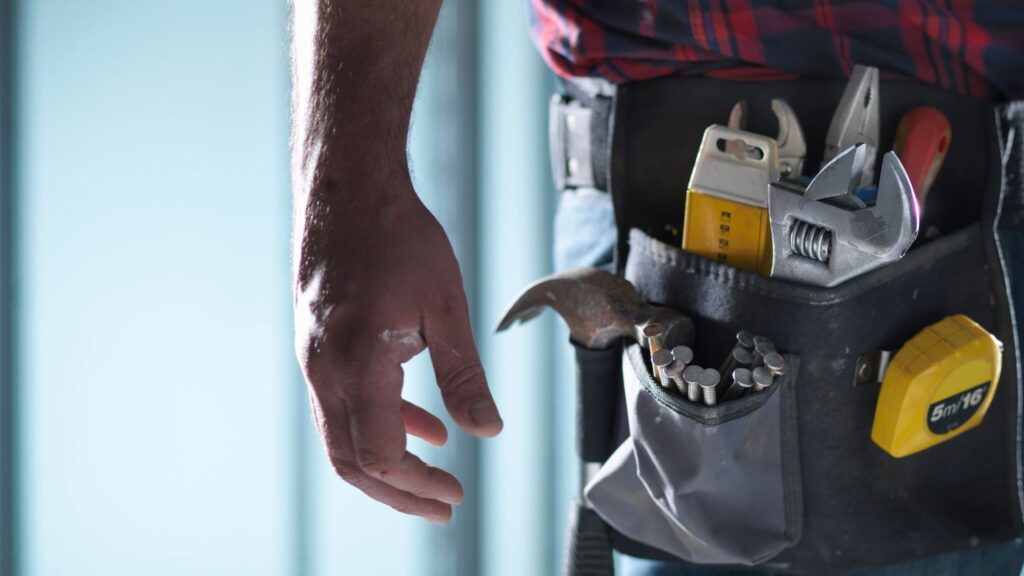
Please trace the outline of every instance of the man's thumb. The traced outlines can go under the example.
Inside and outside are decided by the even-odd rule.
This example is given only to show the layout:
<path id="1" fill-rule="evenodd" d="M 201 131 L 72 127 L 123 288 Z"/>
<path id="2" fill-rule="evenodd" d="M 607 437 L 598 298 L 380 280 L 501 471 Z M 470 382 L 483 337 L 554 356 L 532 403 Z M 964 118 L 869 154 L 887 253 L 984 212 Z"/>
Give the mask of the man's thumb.
<path id="1" fill-rule="evenodd" d="M 485 437 L 494 436 L 502 430 L 503 423 L 488 387 L 473 337 L 465 298 L 460 293 L 461 299 L 447 307 L 446 313 L 424 318 L 423 332 L 432 360 L 437 381 L 447 409 L 457 424 L 471 434 Z"/>

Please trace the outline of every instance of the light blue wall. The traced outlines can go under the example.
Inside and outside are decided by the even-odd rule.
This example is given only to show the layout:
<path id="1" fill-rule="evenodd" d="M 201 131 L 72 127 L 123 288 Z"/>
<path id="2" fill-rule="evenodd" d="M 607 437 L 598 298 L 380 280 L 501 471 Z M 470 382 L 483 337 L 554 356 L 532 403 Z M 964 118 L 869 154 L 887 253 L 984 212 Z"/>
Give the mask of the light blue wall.
<path id="1" fill-rule="evenodd" d="M 491 327 L 524 286 L 551 272 L 551 225 L 555 201 L 547 158 L 547 107 L 553 84 L 528 36 L 526 2 L 488 2 L 480 21 L 482 67 L 480 81 L 482 151 L 480 162 L 481 315 Z M 563 465 L 553 457 L 567 440 L 556 433 L 561 416 L 558 410 L 559 385 L 572 386 L 571 382 L 555 382 L 553 376 L 558 350 L 553 335 L 554 319 L 549 315 L 500 335 L 482 335 L 485 366 L 506 424 L 503 434 L 483 447 L 483 482 L 488 489 L 482 510 L 486 518 L 482 548 L 484 574 L 495 576 L 554 573 L 564 540 L 558 528 L 567 510 L 555 491 Z"/>
<path id="2" fill-rule="evenodd" d="M 417 100 L 410 147 L 418 191 L 450 233 L 465 274 L 481 353 L 507 427 L 499 439 L 476 442 L 449 423 L 450 445 L 438 450 L 413 439 L 409 447 L 432 463 L 454 471 L 466 482 L 468 502 L 456 509 L 453 525 L 442 528 L 395 513 L 337 479 L 322 453 L 292 354 L 289 284 L 287 3 L 282 0 L 221 0 L 209 2 L 22 0 L 20 17 L 19 150 L 21 337 L 21 551 L 25 575 L 214 574 L 511 576 L 553 574 L 559 564 L 566 503 L 575 470 L 571 441 L 571 385 L 564 361 L 564 338 L 552 316 L 505 336 L 489 334 L 501 311 L 522 285 L 548 273 L 553 196 L 546 161 L 546 105 L 553 83 L 526 35 L 526 3 L 447 0 Z M 425 355 L 408 364 L 405 397 L 440 413 L 444 411 Z"/>
<path id="3" fill-rule="evenodd" d="M 20 103 L 22 345 L 21 461 L 23 560 L 27 575 L 190 574 L 284 574 L 292 563 L 293 407 L 295 386 L 288 309 L 287 53 L 284 3 L 272 0 L 224 0 L 200 2 L 34 0 L 21 2 Z"/>

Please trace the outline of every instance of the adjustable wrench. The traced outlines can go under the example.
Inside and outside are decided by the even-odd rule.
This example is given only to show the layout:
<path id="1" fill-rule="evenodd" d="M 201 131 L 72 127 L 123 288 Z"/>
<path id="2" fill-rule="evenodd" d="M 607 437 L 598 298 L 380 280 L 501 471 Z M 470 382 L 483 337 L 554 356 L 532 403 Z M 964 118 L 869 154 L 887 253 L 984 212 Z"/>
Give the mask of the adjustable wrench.
<path id="1" fill-rule="evenodd" d="M 800 124 L 796 114 L 784 99 L 771 99 L 771 108 L 778 121 L 779 131 L 776 140 L 778 147 L 779 168 L 781 176 L 793 178 L 801 175 L 804 159 L 806 155 L 806 144 Z M 745 119 L 747 112 L 747 104 L 745 99 L 737 102 L 731 110 L 727 127 L 738 130 L 745 130 Z"/>
<path id="2" fill-rule="evenodd" d="M 863 186 L 870 185 L 874 180 L 875 159 L 877 155 L 879 136 L 879 72 L 877 68 L 859 65 L 855 65 L 840 101 L 831 121 L 826 137 L 826 144 L 822 164 L 827 164 L 841 152 L 856 144 L 863 143 L 866 147 L 864 167 L 859 184 Z"/>
<path id="3" fill-rule="evenodd" d="M 803 191 L 797 183 L 780 180 L 769 185 L 769 209 L 773 246 L 772 276 L 811 285 L 831 287 L 901 258 L 913 243 L 919 228 L 919 207 L 907 174 L 895 153 L 889 152 L 884 157 L 875 206 L 861 208 L 850 200 L 861 183 L 866 168 L 869 145 L 858 143 L 842 152 L 826 165 Z"/>

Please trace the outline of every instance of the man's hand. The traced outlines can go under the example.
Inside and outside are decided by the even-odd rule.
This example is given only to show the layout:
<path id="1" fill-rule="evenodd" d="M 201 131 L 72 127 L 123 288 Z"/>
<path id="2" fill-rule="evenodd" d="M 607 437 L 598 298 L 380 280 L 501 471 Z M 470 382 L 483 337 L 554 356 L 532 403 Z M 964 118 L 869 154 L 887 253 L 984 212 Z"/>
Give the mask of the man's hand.
<path id="1" fill-rule="evenodd" d="M 454 476 L 424 463 L 405 449 L 407 433 L 441 446 L 448 434 L 440 419 L 401 398 L 402 364 L 428 346 L 447 410 L 462 428 L 478 436 L 493 436 L 503 425 L 486 384 L 473 339 L 459 268 L 445 233 L 413 191 L 405 153 L 411 107 L 426 48 L 438 14 L 440 0 L 294 0 L 293 57 L 293 129 L 294 261 L 296 348 L 309 388 L 313 413 L 333 467 L 342 478 L 371 497 L 402 511 L 444 524 L 451 517 L 451 505 L 462 501 L 463 489 Z"/>
<path id="2" fill-rule="evenodd" d="M 314 415 L 334 468 L 341 477 L 370 496 L 399 510 L 444 523 L 451 517 L 451 504 L 458 504 L 464 495 L 460 483 L 447 472 L 427 465 L 405 449 L 407 432 L 439 446 L 447 440 L 447 430 L 438 418 L 401 398 L 402 364 L 428 346 L 446 408 L 460 427 L 477 436 L 493 436 L 503 426 L 486 384 L 473 339 L 459 268 L 445 233 L 417 197 L 406 180 L 386 184 L 392 191 L 372 207 L 312 205 L 305 229 L 296 298 L 297 351 L 309 385 Z M 329 198 L 338 196 L 328 191 L 322 195 Z"/>

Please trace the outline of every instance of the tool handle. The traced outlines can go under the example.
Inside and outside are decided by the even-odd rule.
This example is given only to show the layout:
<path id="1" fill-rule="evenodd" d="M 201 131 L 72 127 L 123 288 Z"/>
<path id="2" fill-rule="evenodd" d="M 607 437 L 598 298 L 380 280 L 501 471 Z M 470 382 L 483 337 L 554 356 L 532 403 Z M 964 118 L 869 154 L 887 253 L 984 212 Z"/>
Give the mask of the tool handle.
<path id="1" fill-rule="evenodd" d="M 614 576 L 614 567 L 611 540 L 609 530 L 603 520 L 592 510 L 588 508 L 578 499 L 573 500 L 567 531 L 567 543 L 564 576 Z"/>
<path id="2" fill-rule="evenodd" d="M 917 107 L 905 114 L 898 125 L 894 148 L 913 186 L 919 204 L 923 205 L 930 189 L 945 159 L 951 139 L 951 128 L 947 117 L 938 109 L 931 107 Z"/>
<path id="3" fill-rule="evenodd" d="M 576 352 L 577 370 L 576 376 L 577 406 L 577 452 L 583 462 L 598 463 L 604 462 L 611 453 L 617 393 L 619 389 L 622 356 L 621 347 L 619 343 L 604 349 L 589 349 L 572 342 Z"/>

